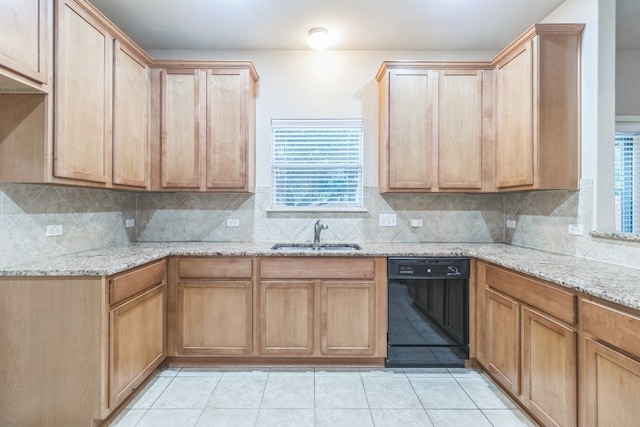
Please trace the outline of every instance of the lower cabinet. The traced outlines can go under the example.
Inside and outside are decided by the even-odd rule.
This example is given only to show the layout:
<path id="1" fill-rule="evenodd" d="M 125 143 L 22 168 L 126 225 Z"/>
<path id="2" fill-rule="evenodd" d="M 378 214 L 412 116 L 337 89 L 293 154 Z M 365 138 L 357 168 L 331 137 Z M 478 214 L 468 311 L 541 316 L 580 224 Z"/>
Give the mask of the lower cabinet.
<path id="1" fill-rule="evenodd" d="M 169 321 L 168 330 L 169 356 L 221 356 L 250 355 L 253 349 L 253 262 L 251 257 L 188 257 L 170 259 Z"/>
<path id="2" fill-rule="evenodd" d="M 0 277 L 0 400 L 0 426 L 100 426 L 152 373 L 165 358 L 166 268 L 163 260 L 107 277 L 98 276 L 86 277 L 65 276 L 61 277 Z"/>
<path id="3" fill-rule="evenodd" d="M 488 343 L 487 348 L 487 368 L 497 381 L 510 391 L 516 395 L 520 393 L 520 351 L 519 304 L 511 298 L 491 290 L 487 290 L 487 314 L 486 319 Z"/>
<path id="4" fill-rule="evenodd" d="M 109 313 L 109 408 L 115 408 L 134 392 L 164 359 L 166 354 L 165 336 L 166 290 L 166 264 L 164 260 L 116 275 L 109 280 L 109 294 L 111 307 Z"/>
<path id="5" fill-rule="evenodd" d="M 522 331 L 522 393 L 525 405 L 544 425 L 553 426 L 575 426 L 577 422 L 577 413 L 575 409 L 577 404 L 577 335 L 575 330 L 566 326 L 550 317 L 527 307 L 521 307 Z"/>
<path id="6" fill-rule="evenodd" d="M 143 294 L 111 310 L 110 317 L 110 329 L 111 333 L 110 344 L 109 394 L 110 407 L 115 408 L 133 392 L 164 359 L 165 355 L 165 306 L 166 284 L 162 284 L 147 291 Z"/>
<path id="7" fill-rule="evenodd" d="M 604 426 L 626 427 L 637 426 L 640 419 L 640 312 L 609 304 L 580 299 L 580 321 L 583 332 L 579 348 L 582 353 L 580 375 L 581 392 L 580 405 L 580 424 L 587 427 Z"/>
<path id="8" fill-rule="evenodd" d="M 327 355 L 360 355 L 365 356 L 374 354 L 376 347 L 376 306 L 376 290 L 374 281 L 368 282 L 321 281 L 319 284 L 321 297 L 320 304 L 320 345 L 321 353 Z"/>
<path id="9" fill-rule="evenodd" d="M 479 261 L 477 271 L 477 299 L 484 298 L 484 302 L 475 306 L 485 312 L 475 314 L 479 321 L 476 327 L 477 338 L 484 341 L 477 344 L 486 371 L 545 426 L 577 426 L 577 336 L 576 295 L 549 283 Z"/>
<path id="10" fill-rule="evenodd" d="M 265 257 L 260 260 L 259 306 L 258 311 L 259 324 L 258 333 L 259 351 L 261 355 L 282 356 L 345 357 L 379 358 L 381 363 L 386 354 L 386 258 L 318 257 Z"/>
<path id="11" fill-rule="evenodd" d="M 261 354 L 284 355 L 312 355 L 314 351 L 314 281 L 273 281 L 261 281 L 259 288 L 260 299 L 259 312 L 259 342 Z"/>

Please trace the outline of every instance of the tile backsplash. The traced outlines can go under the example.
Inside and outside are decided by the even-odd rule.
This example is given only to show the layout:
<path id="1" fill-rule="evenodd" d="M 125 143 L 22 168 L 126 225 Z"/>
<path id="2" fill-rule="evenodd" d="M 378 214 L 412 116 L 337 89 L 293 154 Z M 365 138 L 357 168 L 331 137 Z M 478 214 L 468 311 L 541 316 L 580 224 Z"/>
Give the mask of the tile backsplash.
<path id="1" fill-rule="evenodd" d="M 495 194 L 400 194 L 379 195 L 377 187 L 366 187 L 364 193 L 364 212 L 311 212 L 307 213 L 270 211 L 269 187 L 258 187 L 254 195 L 191 193 L 142 193 L 138 195 L 137 236 L 138 241 L 237 241 L 300 242 L 312 240 L 314 220 L 321 219 L 330 227 L 321 234 L 324 241 L 385 242 L 500 242 L 503 238 L 503 196 Z M 378 227 L 378 217 L 379 213 L 395 213 L 397 217 L 397 227 Z M 227 218 L 239 219 L 239 227 L 227 227 Z M 421 219 L 423 226 L 414 228 L 410 227 L 410 219 Z"/>
<path id="2" fill-rule="evenodd" d="M 314 220 L 321 219 L 330 227 L 322 233 L 322 241 L 381 242 L 499 242 L 615 263 L 640 268 L 640 244 L 591 238 L 588 234 L 590 223 L 591 190 L 571 191 L 548 191 L 496 194 L 379 194 L 377 187 L 366 187 L 364 193 L 364 212 L 282 212 L 270 210 L 269 187 L 258 187 L 255 194 L 165 193 L 142 193 L 54 186 L 0 183 L 0 267 L 39 259 L 136 241 L 229 241 L 302 242 L 312 240 Z M 378 215 L 382 213 L 396 213 L 397 227 L 379 227 Z M 61 236 L 45 237 L 46 225 L 61 224 L 64 230 Z M 585 235 L 575 236 L 567 234 L 569 224 L 583 224 Z M 136 218 L 136 227 L 125 228 L 126 218 Z M 515 220 L 516 229 L 504 228 L 505 220 Z M 227 227 L 227 219 L 238 219 L 239 227 Z M 411 219 L 422 220 L 422 227 L 410 227 Z"/>
<path id="3" fill-rule="evenodd" d="M 40 185 L 0 183 L 0 267 L 55 256 L 126 243 L 135 239 L 134 228 L 125 229 L 125 218 L 135 218 L 136 208 L 136 194 L 128 192 Z M 46 225 L 62 225 L 62 235 L 45 237 Z"/>

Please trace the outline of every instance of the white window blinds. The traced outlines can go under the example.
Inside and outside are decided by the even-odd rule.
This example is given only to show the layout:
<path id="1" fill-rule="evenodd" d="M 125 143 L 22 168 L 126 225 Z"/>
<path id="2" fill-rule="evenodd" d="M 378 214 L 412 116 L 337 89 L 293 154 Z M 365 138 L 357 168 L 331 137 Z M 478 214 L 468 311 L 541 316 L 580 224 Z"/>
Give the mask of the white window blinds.
<path id="1" fill-rule="evenodd" d="M 636 132 L 616 132 L 615 137 L 615 198 L 616 220 L 616 231 L 622 233 L 640 233 L 640 133 Z"/>
<path id="2" fill-rule="evenodd" d="M 306 209 L 359 208 L 363 207 L 362 184 L 362 119 L 351 120 L 272 120 L 273 143 L 272 148 L 272 180 L 271 193 L 272 209 Z"/>

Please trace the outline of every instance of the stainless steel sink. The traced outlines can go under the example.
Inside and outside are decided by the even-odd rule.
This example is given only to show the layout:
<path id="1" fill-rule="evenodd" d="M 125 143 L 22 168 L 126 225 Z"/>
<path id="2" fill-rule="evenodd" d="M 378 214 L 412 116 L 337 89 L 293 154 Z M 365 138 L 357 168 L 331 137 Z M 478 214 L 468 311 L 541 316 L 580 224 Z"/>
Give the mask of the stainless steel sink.
<path id="1" fill-rule="evenodd" d="M 350 251 L 361 250 L 361 247 L 357 244 L 329 243 L 322 243 L 318 244 L 308 243 L 284 243 L 280 244 L 276 244 L 270 249 L 274 250 L 286 252 L 313 251 Z"/>

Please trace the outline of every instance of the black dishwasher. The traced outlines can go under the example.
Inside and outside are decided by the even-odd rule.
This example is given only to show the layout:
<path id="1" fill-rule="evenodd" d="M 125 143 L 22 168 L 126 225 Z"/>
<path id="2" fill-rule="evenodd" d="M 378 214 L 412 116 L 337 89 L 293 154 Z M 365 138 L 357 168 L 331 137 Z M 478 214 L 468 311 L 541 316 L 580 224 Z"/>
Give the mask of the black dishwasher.
<path id="1" fill-rule="evenodd" d="M 386 362 L 386 367 L 463 367 L 468 357 L 468 332 L 469 280 L 470 260 L 465 257 L 393 257 L 388 259 L 388 348 Z"/>

